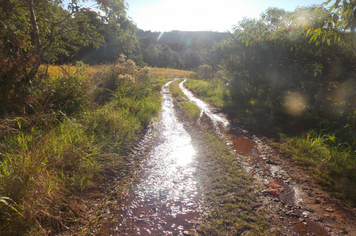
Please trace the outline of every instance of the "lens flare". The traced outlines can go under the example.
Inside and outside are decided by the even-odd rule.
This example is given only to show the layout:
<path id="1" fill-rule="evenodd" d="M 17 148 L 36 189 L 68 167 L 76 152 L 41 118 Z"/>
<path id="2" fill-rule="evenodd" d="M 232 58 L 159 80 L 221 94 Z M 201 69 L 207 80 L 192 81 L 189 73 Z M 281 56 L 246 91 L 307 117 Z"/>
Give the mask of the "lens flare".
<path id="1" fill-rule="evenodd" d="M 307 106 L 307 104 L 306 100 L 302 94 L 296 93 L 288 92 L 285 98 L 285 106 L 287 110 L 288 113 L 292 115 L 298 115 L 302 113 L 303 113 Z"/>

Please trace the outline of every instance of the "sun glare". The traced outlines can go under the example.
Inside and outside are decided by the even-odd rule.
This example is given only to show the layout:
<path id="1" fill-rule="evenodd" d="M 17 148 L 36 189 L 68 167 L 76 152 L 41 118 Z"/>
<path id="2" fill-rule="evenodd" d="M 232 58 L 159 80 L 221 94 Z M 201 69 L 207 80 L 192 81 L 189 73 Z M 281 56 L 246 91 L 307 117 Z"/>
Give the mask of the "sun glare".
<path id="1" fill-rule="evenodd" d="M 180 1 L 162 1 L 156 6 L 149 6 L 144 9 L 139 9 L 134 12 L 136 16 L 132 16 L 133 20 L 137 23 L 139 28 L 155 31 L 165 31 L 178 30 L 197 31 L 202 30 L 223 31 L 230 30 L 233 24 L 237 24 L 245 14 L 258 16 L 262 10 L 258 7 L 250 5 L 247 1 L 226 0 L 216 1 L 211 1 L 197 0 L 193 1 L 189 0 L 182 0 Z"/>

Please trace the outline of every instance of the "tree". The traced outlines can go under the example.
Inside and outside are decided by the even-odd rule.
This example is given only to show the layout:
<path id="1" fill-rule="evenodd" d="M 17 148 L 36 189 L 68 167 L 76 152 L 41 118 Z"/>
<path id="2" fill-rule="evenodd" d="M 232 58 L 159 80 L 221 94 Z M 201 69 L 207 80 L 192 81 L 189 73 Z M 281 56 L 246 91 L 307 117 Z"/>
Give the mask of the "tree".
<path id="1" fill-rule="evenodd" d="M 0 113 L 6 112 L 5 110 L 23 110 L 22 106 L 25 99 L 23 98 L 32 84 L 40 64 L 47 63 L 54 63 L 60 58 L 69 57 L 83 47 L 90 45 L 95 48 L 107 42 L 105 36 L 108 33 L 112 35 L 111 42 L 120 43 L 120 47 L 126 51 L 130 50 L 134 36 L 135 25 L 126 17 L 126 6 L 124 0 L 118 0 L 98 1 L 98 6 L 105 14 L 101 15 L 79 5 L 82 2 L 78 0 L 72 0 L 65 11 L 62 0 L 3 0 L 0 4 L 0 46 L 2 54 L 0 58 L 0 103 L 2 108 L 6 107 L 12 102 L 18 99 L 21 104 L 18 104 L 14 107 L 0 111 Z"/>
<path id="2" fill-rule="evenodd" d="M 327 25 L 328 11 L 319 5 L 306 8 L 300 8 L 291 14 L 279 9 L 270 8 L 262 14 L 260 19 L 245 19 L 236 26 L 234 34 L 227 40 L 215 48 L 223 60 L 223 65 L 230 78 L 230 88 L 237 107 L 246 107 L 252 101 L 262 106 L 267 103 L 273 104 L 277 111 L 285 109 L 285 100 L 289 94 L 296 94 L 303 97 L 305 102 L 303 111 L 315 115 L 321 115 L 330 119 L 339 116 L 340 107 L 337 103 L 344 103 L 344 117 L 348 117 L 347 107 L 351 107 L 350 93 L 341 100 L 333 94 L 339 94 L 344 83 L 351 84 L 350 80 L 354 80 L 354 63 L 355 59 L 344 44 L 337 41 L 332 41 L 324 43 L 310 43 L 309 29 L 303 27 L 319 27 Z M 319 14 L 311 14 L 318 8 Z"/>

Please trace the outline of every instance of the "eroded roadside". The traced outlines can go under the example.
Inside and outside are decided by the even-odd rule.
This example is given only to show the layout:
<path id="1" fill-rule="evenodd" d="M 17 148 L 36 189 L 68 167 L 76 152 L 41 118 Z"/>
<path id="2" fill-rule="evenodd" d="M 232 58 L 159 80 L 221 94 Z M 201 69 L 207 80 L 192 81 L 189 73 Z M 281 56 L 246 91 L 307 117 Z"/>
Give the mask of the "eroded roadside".
<path id="1" fill-rule="evenodd" d="M 303 170 L 289 159 L 284 158 L 282 155 L 268 145 L 267 141 L 262 138 L 255 136 L 239 123 L 228 121 L 229 125 L 227 126 L 220 122 L 217 126 L 220 133 L 224 134 L 227 140 L 228 145 L 237 153 L 236 157 L 243 164 L 246 171 L 253 174 L 258 183 L 262 184 L 263 186 L 258 195 L 263 201 L 262 209 L 268 209 L 273 212 L 275 224 L 279 229 L 280 233 L 288 235 L 356 235 L 356 227 L 355 210 L 349 207 L 344 205 L 339 201 L 331 197 L 327 192 L 322 190 Z M 207 114 L 209 116 L 214 113 L 214 109 L 205 104 L 202 110 L 209 110 Z M 219 115 L 224 118 L 224 113 Z"/>

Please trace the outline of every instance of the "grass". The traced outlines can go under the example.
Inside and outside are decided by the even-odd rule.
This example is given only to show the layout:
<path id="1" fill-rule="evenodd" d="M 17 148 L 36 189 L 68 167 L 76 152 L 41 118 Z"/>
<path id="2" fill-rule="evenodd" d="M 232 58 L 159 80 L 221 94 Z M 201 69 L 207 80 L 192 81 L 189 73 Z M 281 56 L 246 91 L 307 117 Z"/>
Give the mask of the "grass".
<path id="1" fill-rule="evenodd" d="M 223 82 L 216 79 L 209 82 L 202 80 L 188 79 L 184 84 L 186 87 L 200 97 L 204 97 L 206 101 L 215 106 L 219 107 L 223 107 L 225 103 L 228 96 L 228 91 L 224 85 Z"/>
<path id="2" fill-rule="evenodd" d="M 175 69 L 165 68 L 159 68 L 153 67 L 155 68 L 151 68 L 151 73 L 154 75 L 167 78 L 176 77 L 187 77 L 194 73 L 193 71 L 188 71 Z"/>
<path id="3" fill-rule="evenodd" d="M 107 197 L 102 184 L 122 172 L 129 173 L 132 169 L 127 157 L 128 151 L 139 139 L 152 118 L 159 114 L 161 103 L 160 89 L 167 79 L 153 77 L 146 68 L 137 68 L 132 62 L 123 60 L 118 66 L 107 65 L 100 68 L 90 68 L 78 69 L 78 67 L 66 66 L 68 71 L 61 75 L 59 67 L 49 66 L 50 76 L 38 76 L 36 84 L 32 89 L 30 109 L 24 111 L 24 115 L 20 117 L 1 117 L 0 126 L 0 233 L 7 235 L 53 235 L 69 230 L 71 235 L 80 235 L 84 232 L 90 233 L 99 221 L 98 214 L 102 209 L 96 209 L 93 205 Z M 126 185 L 128 176 L 118 182 Z M 90 76 L 85 74 L 96 72 Z M 118 187 L 121 191 L 125 187 Z"/>
<path id="4" fill-rule="evenodd" d="M 78 74 L 82 74 L 86 76 L 89 76 L 95 73 L 99 72 L 103 65 L 89 66 L 79 62 L 77 65 L 42 65 L 40 68 L 41 71 L 46 71 L 47 69 L 49 76 L 54 76 L 67 75 L 68 73 L 72 75 Z M 152 67 L 150 70 L 151 75 L 163 78 L 182 77 L 187 77 L 194 73 L 193 71 L 178 70 L 178 69 L 163 68 Z"/>
<path id="5" fill-rule="evenodd" d="M 181 101 L 175 105 L 179 107 L 177 108 L 184 114 L 188 115 L 188 118 L 191 119 L 197 120 L 200 116 L 200 109 L 194 104 L 188 101 L 186 96 L 179 87 L 179 83 L 181 83 L 181 80 L 176 80 L 169 84 L 169 90 L 174 99 Z"/>
<path id="6" fill-rule="evenodd" d="M 280 143 L 276 143 L 275 146 L 279 148 L 287 156 L 297 161 L 300 165 L 304 166 L 319 183 L 333 191 L 334 191 L 337 196 L 349 201 L 352 205 L 356 206 L 356 157 L 355 152 L 351 152 L 349 149 L 341 148 L 334 135 L 317 133 L 310 131 L 304 136 L 297 136 L 289 137 L 282 135 Z M 327 144 L 331 142 L 333 144 Z"/>
<path id="7" fill-rule="evenodd" d="M 89 76 L 93 74 L 98 72 L 102 66 L 89 66 L 81 63 L 77 63 L 77 65 L 41 65 L 40 70 L 40 74 L 42 71 L 42 73 L 46 71 L 46 69 L 48 73 L 52 78 L 52 76 L 71 75 L 81 74 L 87 76 Z"/>
<path id="8" fill-rule="evenodd" d="M 203 189 L 203 208 L 204 212 L 196 231 L 200 235 L 272 235 L 277 233 L 273 232 L 269 226 L 272 220 L 266 217 L 266 212 L 259 207 L 263 205 L 258 198 L 258 193 L 259 189 L 254 182 L 252 176 L 245 171 L 235 156 L 216 133 L 211 121 L 205 116 L 199 117 L 200 110 L 195 104 L 185 101 L 182 97 L 179 99 L 175 99 L 175 106 L 178 110 L 179 118 L 185 125 L 192 138 L 194 145 L 198 151 L 196 157 L 199 163 L 199 179 Z M 175 87 L 173 83 L 171 87 Z"/>
<path id="9" fill-rule="evenodd" d="M 183 100 L 187 99 L 187 98 L 179 87 L 179 83 L 183 82 L 180 80 L 176 80 L 171 83 L 170 82 L 169 89 L 169 90 L 172 96 L 177 99 L 183 99 Z"/>

